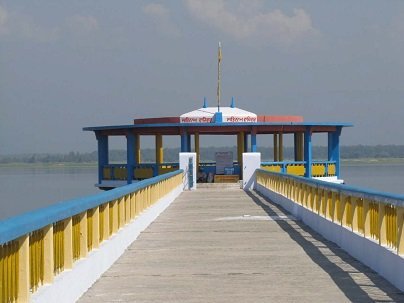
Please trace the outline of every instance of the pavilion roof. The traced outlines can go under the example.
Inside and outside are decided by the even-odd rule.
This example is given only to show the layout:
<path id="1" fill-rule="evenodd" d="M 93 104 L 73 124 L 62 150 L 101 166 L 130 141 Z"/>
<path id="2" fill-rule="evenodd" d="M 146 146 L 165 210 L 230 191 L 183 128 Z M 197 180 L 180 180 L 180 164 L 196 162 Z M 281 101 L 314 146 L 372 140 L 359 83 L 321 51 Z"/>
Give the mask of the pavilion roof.
<path id="1" fill-rule="evenodd" d="M 192 134 L 197 132 L 201 134 L 235 134 L 241 131 L 248 134 L 254 132 L 258 134 L 289 133 L 304 132 L 307 130 L 314 132 L 333 132 L 338 128 L 354 126 L 350 123 L 328 122 L 322 123 L 300 122 L 279 122 L 275 123 L 271 122 L 254 122 L 250 123 L 160 123 L 142 124 L 120 125 L 86 127 L 82 129 L 85 131 L 91 131 L 108 135 L 124 135 L 129 132 L 136 133 L 143 135 L 151 135 L 155 134 L 170 135 L 179 135 L 184 131 Z"/>

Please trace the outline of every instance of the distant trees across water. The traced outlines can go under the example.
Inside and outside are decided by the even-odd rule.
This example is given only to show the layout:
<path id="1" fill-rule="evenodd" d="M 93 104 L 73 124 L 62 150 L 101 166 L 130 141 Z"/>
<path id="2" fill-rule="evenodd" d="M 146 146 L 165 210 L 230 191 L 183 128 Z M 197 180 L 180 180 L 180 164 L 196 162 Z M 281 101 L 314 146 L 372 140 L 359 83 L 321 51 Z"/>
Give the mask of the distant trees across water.
<path id="1" fill-rule="evenodd" d="M 65 154 L 40 153 L 34 154 L 4 155 L 0 155 L 0 163 L 4 164 L 11 163 L 88 163 L 97 161 L 97 152 L 82 153 L 73 151 Z M 379 145 L 373 146 L 356 145 L 352 146 L 341 146 L 341 159 L 361 159 L 400 158 L 404 158 L 404 145 Z M 215 158 L 215 153 L 219 151 L 232 151 L 235 160 L 237 156 L 236 146 L 230 147 L 204 147 L 200 149 L 201 157 L 201 161 L 213 161 Z M 126 150 L 109 150 L 109 157 L 111 163 L 126 163 Z M 179 148 L 164 148 L 164 162 L 178 162 L 178 158 Z M 327 158 L 327 147 L 323 146 L 315 146 L 313 149 L 313 159 L 318 160 L 323 160 Z M 141 154 L 142 162 L 155 162 L 155 149 L 141 149 Z M 272 161 L 273 157 L 273 149 L 270 147 L 262 147 L 257 150 L 262 153 L 262 161 Z M 294 156 L 294 151 L 293 147 L 284 147 L 284 160 L 293 160 Z"/>

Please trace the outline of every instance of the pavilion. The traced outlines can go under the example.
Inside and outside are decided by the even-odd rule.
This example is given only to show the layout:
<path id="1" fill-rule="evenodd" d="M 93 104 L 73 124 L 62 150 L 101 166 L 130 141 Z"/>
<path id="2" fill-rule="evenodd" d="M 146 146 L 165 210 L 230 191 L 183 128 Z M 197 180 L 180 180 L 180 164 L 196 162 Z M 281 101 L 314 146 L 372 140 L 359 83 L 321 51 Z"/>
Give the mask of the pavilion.
<path id="1" fill-rule="evenodd" d="M 235 107 L 233 98 L 229 107 L 208 107 L 205 99 L 203 107 L 176 117 L 163 117 L 134 119 L 134 124 L 105 126 L 85 127 L 84 131 L 94 131 L 98 144 L 98 187 L 103 188 L 109 188 L 155 176 L 178 169 L 178 163 L 164 163 L 163 136 L 179 136 L 180 152 L 192 152 L 191 139 L 193 135 L 194 151 L 197 155 L 197 171 L 215 174 L 215 164 L 208 164 L 200 161 L 200 136 L 224 135 L 237 136 L 237 160 L 233 164 L 233 173 L 241 178 L 242 164 L 242 153 L 247 152 L 257 152 L 257 134 L 271 135 L 273 139 L 274 154 L 273 161 L 262 163 L 263 168 L 273 171 L 283 172 L 300 176 L 337 180 L 340 176 L 340 139 L 342 128 L 353 125 L 346 123 L 317 123 L 305 122 L 302 116 L 278 116 L 260 115 Z M 108 154 L 108 139 L 112 136 L 126 137 L 127 153 L 127 162 L 122 164 L 110 164 Z M 328 137 L 328 156 L 326 161 L 315 161 L 312 156 L 312 136 L 320 133 L 326 133 Z M 155 163 L 142 163 L 140 155 L 142 136 L 155 136 Z M 284 145 L 282 137 L 286 134 L 292 134 L 294 138 L 294 161 L 284 161 L 283 152 Z"/>

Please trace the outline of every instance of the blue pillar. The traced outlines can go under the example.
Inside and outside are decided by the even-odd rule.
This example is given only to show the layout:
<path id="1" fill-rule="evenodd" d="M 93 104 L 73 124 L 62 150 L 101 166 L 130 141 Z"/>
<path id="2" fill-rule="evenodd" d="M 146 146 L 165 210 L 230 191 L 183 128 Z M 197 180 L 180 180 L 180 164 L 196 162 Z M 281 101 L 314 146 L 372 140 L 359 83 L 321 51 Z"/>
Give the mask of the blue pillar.
<path id="1" fill-rule="evenodd" d="M 135 156 L 136 141 L 135 136 L 133 133 L 129 133 L 126 135 L 127 143 L 127 184 L 131 184 L 134 176 L 133 174 L 134 170 L 134 167 L 136 163 Z"/>
<path id="2" fill-rule="evenodd" d="M 305 130 L 304 137 L 304 151 L 305 171 L 305 177 L 310 178 L 312 177 L 312 136 L 311 129 L 309 128 Z"/>
<path id="3" fill-rule="evenodd" d="M 98 181 L 99 185 L 102 181 L 103 177 L 103 167 L 109 163 L 108 150 L 108 136 L 104 135 L 101 135 L 96 133 L 96 138 L 98 142 Z"/>
<path id="4" fill-rule="evenodd" d="M 256 133 L 251 133 L 251 152 L 257 152 L 257 146 Z"/>
<path id="5" fill-rule="evenodd" d="M 244 135 L 244 151 L 242 152 L 248 152 L 248 135 L 246 132 Z"/>
<path id="6" fill-rule="evenodd" d="M 188 141 L 188 136 L 186 132 L 183 132 L 181 135 L 181 152 L 187 152 L 188 145 L 189 145 L 187 141 Z"/>
<path id="7" fill-rule="evenodd" d="M 336 175 L 339 179 L 340 175 L 340 144 L 339 144 L 342 127 L 337 127 L 337 130 L 334 132 L 329 132 L 328 135 L 328 160 L 331 161 L 335 161 L 336 163 Z"/>
<path id="8" fill-rule="evenodd" d="M 192 148 L 191 150 L 191 135 L 189 134 L 187 134 L 187 152 L 191 152 Z"/>

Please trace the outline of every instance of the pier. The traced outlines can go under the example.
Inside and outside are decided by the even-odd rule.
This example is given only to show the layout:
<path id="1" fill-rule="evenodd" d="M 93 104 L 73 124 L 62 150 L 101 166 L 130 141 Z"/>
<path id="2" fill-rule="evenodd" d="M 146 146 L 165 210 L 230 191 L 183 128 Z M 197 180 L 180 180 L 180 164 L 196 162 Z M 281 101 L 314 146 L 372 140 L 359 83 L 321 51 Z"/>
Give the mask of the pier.
<path id="1" fill-rule="evenodd" d="M 340 176 L 340 137 L 343 128 L 352 125 L 348 123 L 318 123 L 304 122 L 302 117 L 257 115 L 235 107 L 233 99 L 230 107 L 222 107 L 220 112 L 206 106 L 178 117 L 135 119 L 134 124 L 126 125 L 88 127 L 83 130 L 94 131 L 98 146 L 98 187 L 107 190 L 95 195 L 63 202 L 0 222 L 0 302 L 114 302 L 220 302 L 224 301 L 255 302 L 323 302 L 368 301 L 404 302 L 404 196 L 388 194 L 343 185 Z M 217 153 L 215 162 L 207 163 L 200 159 L 200 135 L 219 135 L 237 136 L 237 154 L 234 160 L 231 152 Z M 126 137 L 127 163 L 111 163 L 109 159 L 109 139 L 112 135 Z M 179 136 L 180 150 L 177 163 L 164 162 L 163 136 Z M 155 136 L 155 163 L 141 163 L 141 136 Z M 313 159 L 312 140 L 316 134 L 326 135 L 328 147 L 326 159 Z M 257 148 L 257 134 L 264 143 L 270 135 L 273 140 L 274 161 L 263 162 Z M 283 156 L 284 136 L 293 136 L 294 159 L 285 160 Z M 198 184 L 200 174 L 210 177 Z"/>
<path id="2" fill-rule="evenodd" d="M 83 296 L 78 302 L 261 302 L 368 302 L 372 301 L 395 302 L 404 301 L 404 295 L 370 269 L 351 257 L 336 245 L 325 239 L 280 207 L 256 192 L 245 192 L 237 187 L 221 188 L 206 187 L 195 191 L 182 193 L 171 205 L 127 250 L 124 254 Z"/>
<path id="3" fill-rule="evenodd" d="M 389 194 L 343 185 L 340 172 L 340 138 L 342 129 L 353 125 L 342 122 L 305 122 L 302 116 L 277 116 L 253 113 L 236 107 L 233 97 L 230 106 L 208 107 L 205 99 L 203 107 L 176 117 L 135 118 L 133 124 L 85 127 L 85 131 L 94 132 L 98 147 L 98 187 L 106 191 L 95 195 L 63 202 L 0 222 L 0 302 L 133 302 L 220 302 L 224 301 L 247 302 L 373 302 L 404 302 L 404 196 Z M 216 153 L 214 162 L 207 163 L 200 156 L 200 136 L 231 135 L 237 138 L 237 154 L 227 151 Z M 126 163 L 110 163 L 109 137 L 123 137 L 126 141 Z M 164 162 L 163 136 L 176 136 L 180 144 L 178 162 Z M 143 163 L 140 156 L 142 136 L 153 136 L 155 140 L 155 163 Z M 326 139 L 327 149 L 323 159 L 314 159 L 312 151 L 313 137 L 320 134 Z M 263 163 L 257 144 L 273 141 L 273 161 Z M 285 159 L 283 153 L 284 141 L 288 135 L 294 150 L 293 159 Z"/>
<path id="4" fill-rule="evenodd" d="M 91 196 L 66 202 L 2 221 L 0 225 L 0 302 L 94 302 L 129 301 L 152 302 L 215 302 L 228 301 L 251 302 L 281 301 L 400 302 L 404 301 L 404 197 L 378 192 L 255 168 L 251 176 L 245 169 L 243 184 L 250 184 L 244 190 L 233 184 L 207 184 L 193 190 L 189 182 L 190 167 Z M 249 163 L 248 155 L 244 154 L 245 163 Z"/>

